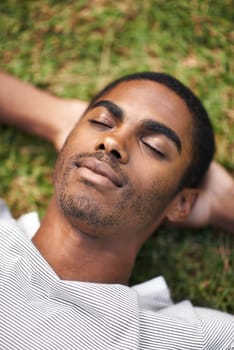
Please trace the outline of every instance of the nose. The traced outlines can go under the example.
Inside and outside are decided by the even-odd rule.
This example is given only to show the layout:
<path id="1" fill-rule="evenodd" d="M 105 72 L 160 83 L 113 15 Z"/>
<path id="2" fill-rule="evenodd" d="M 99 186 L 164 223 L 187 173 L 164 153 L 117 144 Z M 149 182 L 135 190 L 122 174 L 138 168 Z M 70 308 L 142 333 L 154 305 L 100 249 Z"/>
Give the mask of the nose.
<path id="1" fill-rule="evenodd" d="M 123 137 L 121 138 L 115 135 L 111 135 L 110 134 L 106 135 L 102 135 L 104 136 L 99 140 L 98 141 L 95 148 L 98 152 L 98 150 L 103 150 L 115 157 L 121 163 L 127 163 L 129 158 L 129 156 L 126 147 L 126 143 Z"/>

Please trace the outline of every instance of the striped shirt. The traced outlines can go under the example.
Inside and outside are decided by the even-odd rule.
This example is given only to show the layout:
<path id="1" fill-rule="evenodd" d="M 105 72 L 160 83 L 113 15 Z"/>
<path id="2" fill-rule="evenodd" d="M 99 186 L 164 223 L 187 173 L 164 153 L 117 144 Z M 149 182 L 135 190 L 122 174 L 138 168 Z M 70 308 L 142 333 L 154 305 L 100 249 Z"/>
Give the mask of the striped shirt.
<path id="1" fill-rule="evenodd" d="M 144 307 L 137 290 L 119 284 L 102 284 L 60 280 L 33 244 L 24 234 L 17 225 L 3 222 L 0 225 L 0 350 L 76 350 L 118 350 L 138 349 L 145 350 L 194 350 L 198 349 L 221 350 L 234 349 L 234 317 L 224 313 L 203 308 L 196 308 L 188 301 L 162 308 Z"/>

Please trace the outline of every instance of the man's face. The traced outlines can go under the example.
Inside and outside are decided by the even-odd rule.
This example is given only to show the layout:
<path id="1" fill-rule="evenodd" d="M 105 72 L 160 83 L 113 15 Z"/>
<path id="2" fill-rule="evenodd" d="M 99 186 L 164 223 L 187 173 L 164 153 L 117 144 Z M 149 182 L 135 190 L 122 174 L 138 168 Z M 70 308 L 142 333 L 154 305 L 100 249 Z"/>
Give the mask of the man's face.
<path id="1" fill-rule="evenodd" d="M 164 85 L 145 80 L 137 80 L 121 83 L 103 96 L 88 110 L 73 130 L 60 154 L 56 164 L 54 180 L 57 200 L 65 216 L 82 231 L 96 235 L 100 234 L 113 235 L 119 234 L 126 235 L 136 235 L 142 232 L 151 233 L 167 213 L 167 209 L 177 190 L 180 180 L 191 160 L 191 149 L 192 121 L 190 113 L 182 99 Z"/>

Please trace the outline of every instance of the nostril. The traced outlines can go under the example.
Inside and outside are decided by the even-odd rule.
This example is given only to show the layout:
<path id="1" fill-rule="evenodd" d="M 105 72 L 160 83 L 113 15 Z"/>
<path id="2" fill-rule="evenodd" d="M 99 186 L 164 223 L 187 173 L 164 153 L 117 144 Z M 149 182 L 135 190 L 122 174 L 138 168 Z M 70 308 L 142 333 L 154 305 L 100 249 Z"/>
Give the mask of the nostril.
<path id="1" fill-rule="evenodd" d="M 113 146 L 108 144 L 102 143 L 100 143 L 97 148 L 97 150 L 104 150 L 108 153 L 115 157 L 116 159 L 120 159 L 122 158 L 121 154 L 117 149 L 116 151 L 115 147 L 111 147 Z"/>
<path id="2" fill-rule="evenodd" d="M 114 150 L 112 150 L 111 153 L 113 155 L 118 159 L 122 158 L 121 157 L 120 153 L 118 151 Z"/>

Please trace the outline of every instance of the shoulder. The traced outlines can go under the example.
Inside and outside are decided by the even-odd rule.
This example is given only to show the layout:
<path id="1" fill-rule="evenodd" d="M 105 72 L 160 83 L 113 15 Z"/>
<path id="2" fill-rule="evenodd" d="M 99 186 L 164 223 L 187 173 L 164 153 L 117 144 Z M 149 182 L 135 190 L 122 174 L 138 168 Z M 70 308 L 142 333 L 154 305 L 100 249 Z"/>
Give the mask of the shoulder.
<path id="1" fill-rule="evenodd" d="M 19 234 L 20 235 L 24 235 L 23 232 L 18 225 L 15 220 L 11 219 L 7 220 L 3 219 L 0 219 L 0 238 L 1 240 L 5 239 L 10 240 L 14 239 L 15 236 Z"/>
<path id="2" fill-rule="evenodd" d="M 206 350 L 227 350 L 234 340 L 234 317 L 225 313 L 205 308 L 196 308 L 188 301 L 182 302 L 163 309 L 157 312 L 153 312 L 148 310 L 140 310 L 140 324 L 142 348 L 147 348 L 146 344 L 150 342 L 154 345 L 154 349 L 172 349 L 189 350 L 193 349 Z"/>
<path id="3" fill-rule="evenodd" d="M 223 312 L 211 309 L 206 308 L 196 307 L 194 309 L 198 319 L 199 319 L 201 325 L 201 329 L 204 342 L 204 349 L 208 349 L 221 350 L 232 349 L 231 344 L 234 348 L 234 316 Z"/>

